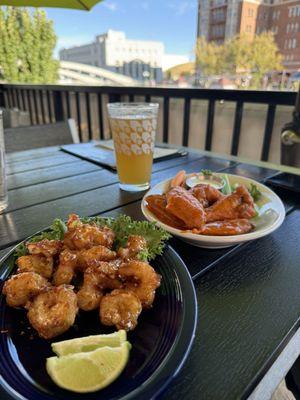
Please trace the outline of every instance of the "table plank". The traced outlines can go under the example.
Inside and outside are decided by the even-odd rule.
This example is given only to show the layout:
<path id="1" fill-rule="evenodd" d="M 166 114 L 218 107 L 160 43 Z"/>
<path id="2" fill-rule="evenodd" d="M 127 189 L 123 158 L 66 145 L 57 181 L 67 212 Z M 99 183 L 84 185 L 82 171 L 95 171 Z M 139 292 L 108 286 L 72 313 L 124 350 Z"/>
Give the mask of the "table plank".
<path id="1" fill-rule="evenodd" d="M 87 161 L 82 161 L 81 159 L 74 157 L 77 162 L 61 165 L 39 169 L 38 174 L 35 169 L 28 171 L 15 173 L 7 176 L 9 190 L 32 185 L 51 181 L 70 176 L 74 176 L 81 173 L 92 171 L 98 171 L 103 168 Z M 174 166 L 193 161 L 204 157 L 196 153 L 191 152 L 186 156 L 175 159 L 171 159 L 156 163 L 153 167 L 153 172 L 154 172 Z M 115 178 L 115 182 L 117 182 L 117 175 L 115 172 L 108 170 L 114 173 Z M 64 154 L 66 153 L 60 153 L 58 148 L 56 154 Z"/>
<path id="2" fill-rule="evenodd" d="M 47 155 L 52 155 L 58 152 L 59 150 L 59 146 L 51 146 L 47 147 L 28 150 L 9 153 L 6 154 L 6 161 L 8 164 L 21 161 L 30 160 L 37 158 L 44 157 Z"/>
<path id="3" fill-rule="evenodd" d="M 227 169 L 226 172 L 233 174 L 239 175 L 253 179 L 258 181 L 262 181 L 268 178 L 277 174 L 278 174 L 278 171 L 273 169 L 267 168 L 263 168 L 248 164 L 242 163 L 241 163 Z"/>
<path id="4" fill-rule="evenodd" d="M 136 193 L 122 192 L 116 182 L 108 187 L 99 188 L 59 199 L 54 200 L 41 204 L 30 206 L 23 210 L 21 209 L 3 214 L 0 218 L 3 228 L 0 232 L 0 248 L 3 248 L 19 241 L 41 229 L 49 225 L 55 217 L 66 218 L 70 212 L 74 212 L 83 216 L 88 215 L 94 215 L 140 200 L 145 192 Z M 209 168 L 213 170 L 223 169 L 231 165 L 232 162 L 220 159 L 209 159 L 207 156 L 193 162 L 179 165 L 188 172 L 192 172 L 204 168 Z M 151 184 L 154 185 L 162 180 L 170 178 L 176 174 L 179 168 L 177 166 L 156 172 L 152 176 Z M 116 177 L 113 173 L 103 170 L 112 176 Z M 46 184 L 42 186 L 44 190 Z M 30 191 L 26 194 L 30 195 Z"/>
<path id="5" fill-rule="evenodd" d="M 70 155 L 58 152 L 56 155 L 52 156 L 39 158 L 31 160 L 22 161 L 7 165 L 7 175 L 14 174 L 21 172 L 40 169 L 47 168 L 54 166 L 60 165 L 62 166 L 68 163 L 77 163 L 79 158 Z"/>
<path id="6" fill-rule="evenodd" d="M 7 177 L 8 190 L 26 187 L 37 184 L 44 183 L 52 181 L 56 181 L 63 178 L 75 176 L 89 172 L 102 170 L 102 168 L 91 163 L 84 161 L 78 161 L 73 163 L 69 163 L 62 166 L 61 165 L 40 169 L 38 171 L 34 170 L 12 174 Z"/>
<path id="7" fill-rule="evenodd" d="M 79 193 L 85 192 L 114 183 L 117 180 L 114 174 L 104 169 L 99 170 L 85 173 L 57 180 L 17 189 L 10 190 L 8 193 L 9 207 L 4 211 L 7 213 L 15 210 L 22 209 L 35 205 L 40 204 L 54 200 L 59 199 Z"/>
<path id="8" fill-rule="evenodd" d="M 247 397 L 282 349 L 285 340 L 293 334 L 299 325 L 300 295 L 299 297 L 300 277 L 299 261 L 300 257 L 299 235 L 300 211 L 293 211 L 286 219 L 281 228 L 272 234 L 250 244 L 230 257 L 196 281 L 195 285 L 198 301 L 198 326 L 192 350 L 182 371 L 166 392 L 164 398 L 171 400 L 182 397 L 186 400 L 198 398 L 200 393 L 202 399 L 234 399 Z M 284 239 L 285 246 L 281 246 Z"/>

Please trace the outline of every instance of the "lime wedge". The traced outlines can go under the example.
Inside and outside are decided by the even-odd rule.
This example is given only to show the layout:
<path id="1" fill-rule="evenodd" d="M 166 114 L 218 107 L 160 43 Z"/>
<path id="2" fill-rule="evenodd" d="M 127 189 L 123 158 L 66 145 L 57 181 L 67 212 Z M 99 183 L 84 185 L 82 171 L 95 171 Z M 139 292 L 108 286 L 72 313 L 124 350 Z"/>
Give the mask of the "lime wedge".
<path id="1" fill-rule="evenodd" d="M 85 337 L 68 340 L 57 342 L 51 344 L 53 352 L 59 356 L 63 356 L 75 353 L 92 351 L 98 348 L 106 346 L 113 347 L 119 347 L 127 338 L 125 330 L 120 330 L 111 334 L 101 335 L 93 335 Z"/>
<path id="2" fill-rule="evenodd" d="M 101 389 L 107 386 L 115 380 L 120 375 L 127 363 L 129 358 L 130 344 L 126 341 L 118 347 L 102 347 L 90 352 L 77 353 L 59 357 L 51 357 L 46 360 L 46 368 L 48 373 L 54 382 L 59 386 L 63 388 L 74 392 L 83 393 L 93 392 Z"/>

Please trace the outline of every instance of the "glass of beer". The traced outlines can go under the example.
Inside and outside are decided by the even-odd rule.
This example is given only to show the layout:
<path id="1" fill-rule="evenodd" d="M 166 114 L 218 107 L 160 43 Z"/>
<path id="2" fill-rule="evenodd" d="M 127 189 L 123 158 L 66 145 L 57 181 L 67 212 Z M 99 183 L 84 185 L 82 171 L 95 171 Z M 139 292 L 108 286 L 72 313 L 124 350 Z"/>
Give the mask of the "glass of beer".
<path id="1" fill-rule="evenodd" d="M 108 103 L 108 110 L 110 126 L 113 139 L 116 158 L 117 170 L 121 189 L 129 191 L 142 191 L 149 188 L 152 168 L 155 137 L 157 125 L 157 119 L 159 103 Z"/>

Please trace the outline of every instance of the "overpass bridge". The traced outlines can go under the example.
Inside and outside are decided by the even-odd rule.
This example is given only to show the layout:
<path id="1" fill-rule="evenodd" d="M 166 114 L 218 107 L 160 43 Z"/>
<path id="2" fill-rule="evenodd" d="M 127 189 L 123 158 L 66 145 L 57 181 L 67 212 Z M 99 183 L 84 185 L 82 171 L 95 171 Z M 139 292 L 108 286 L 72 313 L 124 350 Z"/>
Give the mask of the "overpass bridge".
<path id="1" fill-rule="evenodd" d="M 59 83 L 62 84 L 87 85 L 106 85 L 127 86 L 131 86 L 140 85 L 140 82 L 130 77 L 117 73 L 98 67 L 87 65 L 85 64 L 67 61 L 60 61 L 59 74 Z"/>

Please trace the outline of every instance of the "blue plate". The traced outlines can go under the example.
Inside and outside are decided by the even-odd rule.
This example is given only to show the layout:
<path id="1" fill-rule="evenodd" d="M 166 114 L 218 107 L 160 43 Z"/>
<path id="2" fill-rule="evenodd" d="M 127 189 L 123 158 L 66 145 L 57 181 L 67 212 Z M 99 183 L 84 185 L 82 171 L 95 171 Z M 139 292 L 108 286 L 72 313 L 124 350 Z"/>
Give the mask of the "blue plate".
<path id="1" fill-rule="evenodd" d="M 26 311 L 22 309 L 15 309 L 8 307 L 2 293 L 0 299 L 0 344 L 1 348 L 0 367 L 0 384 L 0 399 L 54 400 L 101 399 L 111 400 L 124 399 L 148 399 L 156 396 L 163 391 L 171 380 L 180 370 L 189 352 L 194 337 L 197 317 L 197 303 L 193 284 L 186 266 L 177 254 L 170 246 L 166 246 L 164 253 L 152 263 L 157 272 L 162 275 L 162 283 L 156 294 L 155 301 L 151 309 L 143 312 L 139 319 L 137 328 L 128 334 L 128 338 L 132 346 L 129 362 L 121 376 L 108 387 L 100 391 L 86 395 L 73 393 L 59 388 L 52 382 L 45 369 L 46 358 L 54 355 L 51 350 L 50 341 L 39 338 L 36 333 L 30 326 L 26 316 Z M 99 322 L 98 312 L 79 312 L 75 324 L 70 330 L 52 341 L 58 341 L 95 334 L 110 333 L 113 329 L 102 326 Z M 1 277 L 2 282 L 8 278 L 15 269 L 13 250 L 1 262 Z"/>

